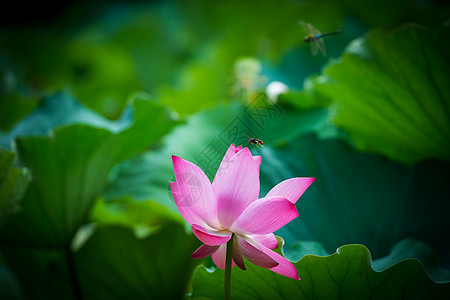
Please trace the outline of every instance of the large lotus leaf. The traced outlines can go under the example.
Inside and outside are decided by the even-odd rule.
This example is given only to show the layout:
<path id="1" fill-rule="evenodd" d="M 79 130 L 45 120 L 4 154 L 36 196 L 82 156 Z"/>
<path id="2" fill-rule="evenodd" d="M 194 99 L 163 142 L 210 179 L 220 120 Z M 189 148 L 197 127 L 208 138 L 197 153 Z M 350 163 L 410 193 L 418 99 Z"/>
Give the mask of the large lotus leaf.
<path id="1" fill-rule="evenodd" d="M 262 157 L 261 170 L 261 194 L 265 195 L 273 186 L 286 179 L 293 177 L 315 177 L 316 181 L 308 189 L 296 204 L 300 215 L 277 232 L 286 240 L 288 245 L 298 240 L 311 240 L 321 242 L 330 254 L 340 245 L 354 243 L 365 244 L 376 258 L 386 255 L 394 244 L 405 238 L 414 237 L 427 243 L 445 260 L 450 250 L 450 243 L 447 238 L 450 226 L 448 215 L 450 204 L 447 195 L 447 171 L 450 166 L 446 163 L 431 161 L 408 167 L 388 160 L 381 156 L 356 152 L 344 143 L 336 140 L 321 140 L 312 135 L 307 135 L 299 138 L 283 146 L 275 148 L 265 147 L 261 152 Z"/>
<path id="2" fill-rule="evenodd" d="M 108 173 L 114 165 L 144 149 L 154 142 L 175 124 L 165 107 L 138 94 L 133 99 L 133 106 L 124 112 L 124 117 L 116 123 L 98 122 L 99 118 L 84 118 L 88 121 L 93 120 L 92 125 L 82 124 L 67 125 L 50 131 L 49 136 L 33 136 L 16 138 L 15 145 L 20 158 L 24 165 L 31 170 L 33 181 L 24 198 L 22 205 L 22 212 L 13 216 L 2 230 L 2 237 L 19 244 L 48 245 L 57 246 L 68 245 L 73 235 L 81 224 L 87 221 L 88 215 L 93 202 L 105 185 Z M 40 119 L 35 113 L 30 120 L 46 120 L 44 114 Z M 75 109 L 74 116 L 79 111 Z M 20 122 L 17 127 L 23 126 Z"/>
<path id="3" fill-rule="evenodd" d="M 6 216 L 6 215 L 17 212 L 20 208 L 20 201 L 25 193 L 31 178 L 29 171 L 25 168 L 13 166 L 14 153 L 6 150 L 0 147 L 0 226 Z"/>
<path id="4" fill-rule="evenodd" d="M 34 111 L 15 126 L 9 131 L 0 133 L 0 143 L 6 147 L 10 147 L 11 141 L 17 137 L 32 136 L 44 136 L 48 134 L 50 130 L 54 129 L 63 125 L 74 124 L 84 124 L 96 127 L 108 129 L 113 132 L 118 132 L 123 130 L 131 125 L 133 121 L 133 106 L 127 107 L 119 120 L 115 121 L 108 120 L 87 108 L 71 96 L 63 93 L 57 93 L 43 98 L 39 105 Z M 16 108 L 12 107 L 7 110 L 13 111 Z M 146 97 L 143 93 L 140 98 Z M 136 95 L 130 98 L 137 98 Z"/>
<path id="5" fill-rule="evenodd" d="M 335 254 L 324 257 L 310 255 L 304 256 L 299 262 L 294 263 L 302 280 L 298 281 L 279 275 L 267 269 L 256 266 L 246 261 L 247 271 L 236 268 L 232 269 L 231 282 L 231 292 L 232 298 L 245 300 L 250 299 L 355 299 L 448 299 L 450 292 L 450 283 L 440 284 L 433 282 L 426 274 L 420 262 L 414 259 L 405 260 L 381 272 L 374 271 L 371 267 L 371 255 L 368 249 L 361 245 L 347 245 L 338 248 Z M 201 266 L 197 268 L 194 278 L 192 299 L 223 299 L 223 285 L 224 271 L 217 268 L 212 272 Z"/>
<path id="6" fill-rule="evenodd" d="M 110 200 L 129 195 L 138 200 L 153 199 L 175 211 L 176 207 L 171 197 L 168 181 L 175 181 L 171 159 L 172 155 L 176 155 L 195 163 L 212 179 L 227 148 L 233 143 L 251 147 L 255 155 L 259 155 L 260 147 L 253 146 L 248 143 L 248 139 L 244 134 L 263 139 L 265 145 L 278 144 L 306 132 L 313 132 L 320 129 L 325 125 L 328 111 L 321 109 L 299 112 L 284 109 L 280 106 L 268 106 L 255 112 L 251 107 L 245 107 L 238 105 L 229 105 L 203 111 L 189 117 L 185 124 L 180 125 L 164 138 L 164 146 L 159 150 L 147 152 L 141 155 L 134 157 L 115 168 L 110 177 L 111 183 L 106 189 L 104 193 L 105 198 Z M 289 124 L 288 128 L 285 124 Z"/>
<path id="7" fill-rule="evenodd" d="M 326 92 L 336 103 L 335 123 L 349 133 L 356 147 L 360 150 L 381 153 L 392 159 L 406 163 L 412 163 L 425 158 L 437 158 L 450 160 L 450 57 L 447 51 L 450 45 L 449 28 L 434 32 L 411 24 L 388 33 L 381 30 L 373 30 L 366 36 L 353 41 L 339 61 L 331 64 L 323 71 L 330 78 L 321 90 Z"/>
<path id="8" fill-rule="evenodd" d="M 450 282 L 450 270 L 444 268 L 440 265 L 439 258 L 435 252 L 426 244 L 414 238 L 408 238 L 399 242 L 392 247 L 391 251 L 387 256 L 381 257 L 372 261 L 372 268 L 376 271 L 382 271 L 385 269 L 406 259 L 414 258 L 420 261 L 423 265 L 427 274 L 433 281 L 441 283 Z M 314 241 L 297 241 L 289 247 L 284 247 L 282 251 L 285 257 L 292 261 L 299 261 L 303 256 L 308 255 L 326 256 L 330 254 L 328 251 L 326 251 L 321 243 Z"/>
<path id="9" fill-rule="evenodd" d="M 73 124 L 84 124 L 108 129 L 116 131 L 122 130 L 131 124 L 132 120 L 127 114 L 124 114 L 122 119 L 116 122 L 110 121 L 91 111 L 71 97 L 63 93 L 58 93 L 43 99 L 38 107 L 29 115 L 7 132 L 0 133 L 0 142 L 3 147 L 11 147 L 11 141 L 17 137 L 43 135 L 47 135 L 50 130 L 64 125 Z M 12 107 L 10 109 L 12 111 L 16 108 Z"/>
<path id="10" fill-rule="evenodd" d="M 182 225 L 173 223 L 144 239 L 137 239 L 130 230 L 119 227 L 107 227 L 99 229 L 87 242 L 85 246 L 76 254 L 75 258 L 83 299 L 182 299 L 194 268 L 198 261 L 193 260 L 190 255 L 201 243 L 192 235 L 187 235 Z"/>
<path id="11" fill-rule="evenodd" d="M 143 238 L 137 238 L 130 229 L 117 226 L 99 227 L 78 252 L 72 253 L 69 249 L 57 248 L 35 248 L 7 245 L 3 250 L 5 258 L 10 264 L 25 295 L 30 299 L 144 299 L 181 299 L 194 268 L 198 262 L 190 258 L 190 254 L 199 246 L 198 240 L 192 235 L 187 235 L 182 225 L 175 223 L 168 223 Z"/>

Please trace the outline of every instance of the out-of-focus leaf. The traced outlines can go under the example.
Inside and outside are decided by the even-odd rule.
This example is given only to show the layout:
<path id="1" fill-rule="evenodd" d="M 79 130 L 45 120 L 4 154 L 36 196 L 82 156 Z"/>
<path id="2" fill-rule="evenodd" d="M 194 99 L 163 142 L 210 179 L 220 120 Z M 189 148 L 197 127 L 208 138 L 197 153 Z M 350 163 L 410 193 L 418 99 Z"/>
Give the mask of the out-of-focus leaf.
<path id="1" fill-rule="evenodd" d="M 397 26 L 403 22 L 407 21 L 410 22 L 412 21 L 435 26 L 441 26 L 444 21 L 448 18 L 449 5 L 445 2 L 436 2 L 422 3 L 411 0 L 396 0 L 392 1 L 388 0 L 383 0 L 374 2 L 370 1 L 365 3 L 355 0 L 344 0 L 339 1 L 342 9 L 350 15 L 357 16 L 358 19 L 369 26 L 380 26 L 387 29 Z"/>
<path id="2" fill-rule="evenodd" d="M 412 163 L 427 158 L 450 159 L 450 58 L 448 51 L 450 44 L 448 28 L 435 32 L 416 26 L 409 25 L 388 33 L 375 29 L 365 37 L 355 40 L 347 49 L 341 60 L 328 66 L 324 71 L 329 78 L 326 88 L 322 88 L 336 103 L 335 123 L 349 133 L 356 147 L 360 150 L 381 153 L 392 159 L 406 163 Z"/>
<path id="3" fill-rule="evenodd" d="M 377 258 L 386 255 L 393 245 L 405 238 L 414 237 L 428 244 L 445 260 L 450 250 L 450 243 L 447 238 L 450 220 L 447 216 L 450 206 L 447 195 L 447 171 L 450 166 L 446 163 L 431 161 L 408 167 L 388 160 L 381 156 L 356 152 L 343 142 L 332 140 L 320 140 L 312 135 L 306 135 L 284 146 L 275 148 L 265 147 L 261 151 L 262 158 L 261 169 L 261 195 L 265 195 L 273 186 L 286 179 L 294 177 L 315 177 L 316 181 L 308 189 L 296 204 L 300 215 L 277 232 L 289 245 L 298 240 L 311 240 L 321 242 L 329 253 L 341 245 L 354 243 L 363 244 L 370 248 L 373 256 Z"/>
<path id="4" fill-rule="evenodd" d="M 105 37 L 101 34 L 96 34 L 92 32 L 87 32 L 88 37 L 96 37 L 90 39 L 83 36 L 79 37 L 74 41 L 68 44 L 66 52 L 68 56 L 66 59 L 68 64 L 62 75 L 65 81 L 65 85 L 70 87 L 71 92 L 86 105 L 90 108 L 112 119 L 118 118 L 122 110 L 126 104 L 126 97 L 133 91 L 141 88 L 135 73 L 133 61 L 125 50 L 104 41 Z"/>
<path id="5" fill-rule="evenodd" d="M 252 299 L 364 299 L 447 299 L 450 292 L 450 283 L 444 284 L 438 284 L 429 279 L 420 263 L 414 259 L 405 260 L 381 272 L 375 272 L 371 267 L 371 256 L 369 250 L 361 245 L 347 245 L 339 248 L 335 254 L 325 257 L 307 255 L 295 264 L 302 281 L 297 281 L 275 273 L 267 269 L 256 266 L 247 261 L 247 271 L 236 268 L 232 269 L 231 284 L 231 292 L 232 298 L 245 300 Z M 192 299 L 223 299 L 223 285 L 224 271 L 218 268 L 212 272 L 201 266 L 196 269 L 194 278 Z"/>
<path id="6" fill-rule="evenodd" d="M 177 68 L 188 59 L 188 48 L 186 44 L 188 27 L 184 24 L 182 19 L 177 17 L 177 13 L 171 4 L 163 2 L 137 5 L 129 4 L 110 5 L 104 8 L 104 12 L 99 20 L 101 26 L 96 22 L 89 23 L 75 38 L 68 40 L 68 51 L 69 69 L 65 72 L 73 72 L 72 76 L 67 79 L 74 88 L 74 94 L 88 106 L 112 118 L 116 118 L 124 104 L 122 99 L 132 91 L 138 89 L 153 93 L 157 91 L 159 85 L 170 83 Z"/>
<path id="7" fill-rule="evenodd" d="M 183 226 L 178 223 L 168 223 L 144 238 L 137 238 L 130 229 L 118 226 L 109 226 L 99 227 L 78 252 L 73 253 L 67 248 L 39 248 L 4 245 L 3 250 L 5 258 L 10 264 L 27 299 L 78 299 L 76 293 L 83 299 L 181 299 L 191 276 L 193 268 L 197 265 L 198 261 L 193 260 L 190 255 L 201 243 L 192 235 L 187 235 Z"/>
<path id="8" fill-rule="evenodd" d="M 68 251 L 63 248 L 44 248 L 46 247 L 39 248 L 16 246 L 6 244 L 2 244 L 2 253 L 10 268 L 14 274 L 25 299 L 67 299 L 69 300 L 76 299 L 75 294 L 76 285 L 74 280 L 71 276 L 70 270 L 67 262 L 71 257 Z"/>
<path id="9" fill-rule="evenodd" d="M 182 115 L 188 115 L 204 109 L 213 107 L 217 102 L 218 99 L 222 101 L 227 98 L 231 89 L 231 68 L 235 57 L 238 57 L 240 53 L 236 54 L 230 53 L 229 49 L 223 47 L 223 43 L 219 41 L 205 46 L 199 53 L 199 57 L 188 62 L 180 67 L 175 77 L 173 85 L 163 85 L 157 90 L 156 97 L 161 101 Z"/>
<path id="10" fill-rule="evenodd" d="M 5 299 L 16 300 L 23 299 L 22 294 L 22 293 L 14 276 L 11 272 L 11 271 L 6 268 L 5 267 L 0 265 L 0 297 L 1 299 Z"/>
<path id="11" fill-rule="evenodd" d="M 137 201 L 129 197 L 125 197 L 120 199 L 106 202 L 102 199 L 96 203 L 93 209 L 91 217 L 93 221 L 102 226 L 111 225 L 120 225 L 132 228 L 136 230 L 143 227 L 151 228 L 156 226 L 160 226 L 165 223 L 176 221 L 183 222 L 181 215 L 170 210 L 166 207 L 159 204 L 155 200 Z"/>
<path id="12" fill-rule="evenodd" d="M 192 259 L 190 255 L 200 244 L 194 236 L 186 234 L 182 225 L 175 223 L 167 225 L 160 231 L 144 239 L 137 239 L 130 230 L 119 227 L 107 227 L 101 228 L 91 237 L 83 248 L 75 256 L 83 298 L 84 299 L 182 299 L 191 276 L 192 270 L 198 262 Z"/>
<path id="13" fill-rule="evenodd" d="M 321 243 L 316 241 L 298 241 L 293 243 L 290 247 L 283 247 L 282 252 L 285 257 L 291 261 L 299 261 L 303 256 L 308 255 L 327 256 L 331 253 L 327 252 Z"/>
<path id="14" fill-rule="evenodd" d="M 299 91 L 290 91 L 279 96 L 279 101 L 282 103 L 286 103 L 298 109 L 303 110 L 307 110 L 313 108 L 319 107 L 323 107 L 327 106 L 330 102 L 330 98 L 322 94 L 318 93 L 316 86 L 321 77 L 316 75 L 317 76 L 310 77 L 305 80 L 303 85 L 303 89 Z"/>
<path id="15" fill-rule="evenodd" d="M 17 122 L 35 109 L 38 104 L 39 103 L 35 100 L 24 99 L 18 95 L 14 95 L 6 100 L 0 100 L 0 130 L 5 132 L 10 130 L 13 126 Z"/>
<path id="16" fill-rule="evenodd" d="M 416 239 L 408 238 L 397 243 L 392 249 L 389 255 L 373 261 L 372 264 L 373 269 L 377 271 L 381 271 L 392 265 L 400 262 L 403 260 L 410 258 L 415 258 L 421 261 L 429 277 L 434 281 L 443 283 L 446 282 L 450 282 L 450 270 L 444 268 L 439 265 L 439 259 L 435 252 L 427 245 Z"/>
<path id="17" fill-rule="evenodd" d="M 25 168 L 12 166 L 14 155 L 15 154 L 0 147 L 0 226 L 7 215 L 13 213 L 18 212 L 20 208 L 19 202 L 25 193 L 31 179 L 29 171 Z"/>
<path id="18" fill-rule="evenodd" d="M 34 99 L 28 99 L 21 94 L 20 88 L 20 84 L 17 72 L 13 66 L 9 62 L 4 59 L 0 52 L 0 131 L 8 131 L 15 123 L 28 114 L 37 106 L 38 102 Z"/>
<path id="19" fill-rule="evenodd" d="M 10 147 L 11 141 L 17 137 L 34 136 L 45 136 L 53 129 L 63 125 L 76 124 L 84 124 L 96 127 L 108 129 L 113 132 L 117 132 L 130 126 L 132 122 L 132 108 L 129 106 L 123 114 L 121 119 L 117 121 L 110 121 L 90 110 L 72 97 L 63 93 L 58 93 L 43 99 L 37 109 L 13 127 L 10 131 L 6 132 L 0 133 L 0 144 L 5 147 Z"/>
<path id="20" fill-rule="evenodd" d="M 1 233 L 2 239 L 18 244 L 56 246 L 68 245 L 78 228 L 87 221 L 92 204 L 105 185 L 108 173 L 114 165 L 146 148 L 176 124 L 166 107 L 148 99 L 144 94 L 137 94 L 131 100 L 132 106 L 125 110 L 123 118 L 116 122 L 109 122 L 99 117 L 89 117 L 89 113 L 74 108 L 74 114 L 64 118 L 63 122 L 70 120 L 77 122 L 83 116 L 84 124 L 67 125 L 51 130 L 49 136 L 40 136 L 20 137 L 15 140 L 16 149 L 23 164 L 31 170 L 33 181 L 24 198 L 22 205 L 22 212 L 11 217 L 2 229 Z M 17 125 L 27 127 L 47 118 L 37 115 L 32 116 Z M 43 128 L 49 128 L 55 124 L 44 124 Z M 55 116 L 56 125 L 60 119 Z"/>

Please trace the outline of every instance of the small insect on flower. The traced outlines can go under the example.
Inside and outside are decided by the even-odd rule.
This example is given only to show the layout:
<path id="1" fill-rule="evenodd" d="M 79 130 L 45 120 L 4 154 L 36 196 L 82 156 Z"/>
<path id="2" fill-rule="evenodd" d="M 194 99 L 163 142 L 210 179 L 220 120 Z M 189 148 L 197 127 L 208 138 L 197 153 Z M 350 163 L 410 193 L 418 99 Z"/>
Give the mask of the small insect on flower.
<path id="1" fill-rule="evenodd" d="M 332 32 L 322 34 L 319 30 L 310 24 L 302 21 L 299 21 L 299 25 L 304 29 L 307 34 L 308 35 L 304 37 L 304 42 L 309 44 L 310 42 L 312 55 L 316 55 L 319 49 L 323 55 L 326 56 L 325 44 L 322 38 L 326 36 L 338 34 L 342 32 L 340 29 Z"/>
<path id="2" fill-rule="evenodd" d="M 264 147 L 263 145 L 264 143 L 263 141 L 259 139 L 253 138 L 245 134 L 243 134 L 249 138 L 248 141 L 250 143 L 257 146 L 257 148 L 259 144 L 261 146 Z"/>

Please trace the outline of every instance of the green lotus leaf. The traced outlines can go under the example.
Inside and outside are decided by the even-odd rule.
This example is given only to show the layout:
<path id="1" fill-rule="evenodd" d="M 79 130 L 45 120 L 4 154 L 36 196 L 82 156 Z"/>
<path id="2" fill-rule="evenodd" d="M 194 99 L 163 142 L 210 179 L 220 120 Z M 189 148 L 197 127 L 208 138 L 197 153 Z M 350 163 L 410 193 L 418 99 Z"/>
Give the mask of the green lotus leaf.
<path id="1" fill-rule="evenodd" d="M 420 261 L 423 265 L 428 276 L 434 281 L 440 283 L 445 283 L 450 282 L 450 270 L 447 269 L 441 266 L 439 257 L 429 246 L 417 239 L 413 238 L 406 238 L 393 246 L 389 254 L 372 261 L 372 268 L 376 271 L 382 271 L 402 261 L 410 258 L 414 258 Z M 326 256 L 331 254 L 325 250 L 322 244 L 316 241 L 297 241 L 289 247 L 283 247 L 283 253 L 290 261 L 299 261 L 303 256 L 308 255 Z"/>
<path id="2" fill-rule="evenodd" d="M 112 226 L 101 228 L 88 240 L 86 244 L 75 256 L 82 294 L 86 295 L 85 299 L 124 299 L 128 298 L 139 299 L 182 299 L 194 268 L 199 263 L 189 256 L 201 243 L 191 234 L 187 235 L 183 226 L 177 223 L 170 223 L 158 231 L 140 240 L 129 230 L 125 228 Z"/>
<path id="3" fill-rule="evenodd" d="M 5 217 L 10 214 L 17 213 L 20 209 L 20 201 L 25 193 L 31 179 L 30 173 L 27 168 L 13 166 L 14 153 L 0 147 L 0 226 L 4 221 Z"/>
<path id="4" fill-rule="evenodd" d="M 378 29 L 372 30 L 366 37 L 353 40 L 339 61 L 330 64 L 324 71 L 328 79 L 321 88 L 336 104 L 334 122 L 348 133 L 356 148 L 362 151 L 380 153 L 394 160 L 410 164 L 426 158 L 450 159 L 450 59 L 448 55 L 449 41 L 449 28 L 433 31 L 414 25 L 409 25 L 390 32 L 385 32 Z"/>
<path id="5" fill-rule="evenodd" d="M 306 255 L 299 261 L 295 265 L 302 280 L 298 281 L 277 274 L 267 269 L 256 266 L 247 261 L 247 271 L 236 268 L 232 269 L 231 282 L 231 298 L 246 300 L 255 299 L 366 299 L 448 299 L 450 292 L 450 283 L 444 284 L 435 283 L 427 276 L 421 263 L 414 259 L 405 260 L 386 269 L 381 272 L 374 271 L 371 267 L 371 255 L 368 249 L 362 245 L 346 245 L 337 249 L 336 253 L 325 257 Z M 217 268 L 213 272 L 200 265 L 197 269 L 194 277 L 192 299 L 223 299 L 223 285 L 224 271 Z"/>
<path id="6" fill-rule="evenodd" d="M 71 104 L 74 109 L 61 116 L 58 103 L 64 106 L 71 101 L 43 101 L 43 107 L 17 125 L 13 130 L 16 137 L 30 134 L 26 129 L 38 124 L 42 124 L 40 133 L 62 123 L 78 123 L 83 120 L 82 124 L 65 125 L 51 130 L 49 135 L 19 137 L 15 139 L 15 146 L 20 160 L 31 172 L 34 179 L 22 202 L 23 211 L 13 216 L 1 230 L 2 239 L 18 244 L 56 246 L 68 245 L 78 228 L 88 221 L 90 209 L 106 183 L 108 174 L 114 165 L 143 150 L 153 143 L 176 124 L 169 112 L 164 106 L 151 100 L 144 94 L 137 94 L 131 98 L 131 106 L 125 110 L 122 118 L 115 122 L 108 121 L 74 103 Z"/>
<path id="7" fill-rule="evenodd" d="M 199 245 L 198 240 L 191 234 L 187 235 L 182 224 L 169 222 L 155 230 L 145 237 L 138 237 L 128 228 L 115 225 L 97 227 L 81 248 L 74 252 L 68 248 L 52 247 L 25 247 L 13 245 L 3 245 L 3 255 L 10 265 L 26 298 L 51 299 L 181 299 L 184 295 L 193 270 L 199 261 L 192 260 L 190 255 Z"/>

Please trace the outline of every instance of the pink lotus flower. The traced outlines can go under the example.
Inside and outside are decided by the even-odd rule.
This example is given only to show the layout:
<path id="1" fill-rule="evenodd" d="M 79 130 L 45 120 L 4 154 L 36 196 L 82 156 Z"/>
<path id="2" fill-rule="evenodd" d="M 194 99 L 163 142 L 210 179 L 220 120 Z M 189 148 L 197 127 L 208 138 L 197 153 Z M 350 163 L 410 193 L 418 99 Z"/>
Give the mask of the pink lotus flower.
<path id="1" fill-rule="evenodd" d="M 297 271 L 293 264 L 277 253 L 271 250 L 277 248 L 278 243 L 273 233 L 299 215 L 294 204 L 315 179 L 311 178 L 291 178 L 280 183 L 270 190 L 264 198 L 258 199 L 260 186 L 259 177 L 259 170 L 261 162 L 261 156 L 252 156 L 248 148 L 236 147 L 232 144 L 227 151 L 220 165 L 212 184 L 202 170 L 196 165 L 176 156 L 172 156 L 176 182 L 170 182 L 172 193 L 177 206 L 182 216 L 191 226 L 193 232 L 200 241 L 205 243 L 191 255 L 196 259 L 211 256 L 217 267 L 224 269 L 226 257 L 226 244 L 233 235 L 232 266 L 238 265 L 241 269 L 245 270 L 243 256 L 256 265 L 266 268 L 285 276 L 295 279 L 299 279 Z"/>

